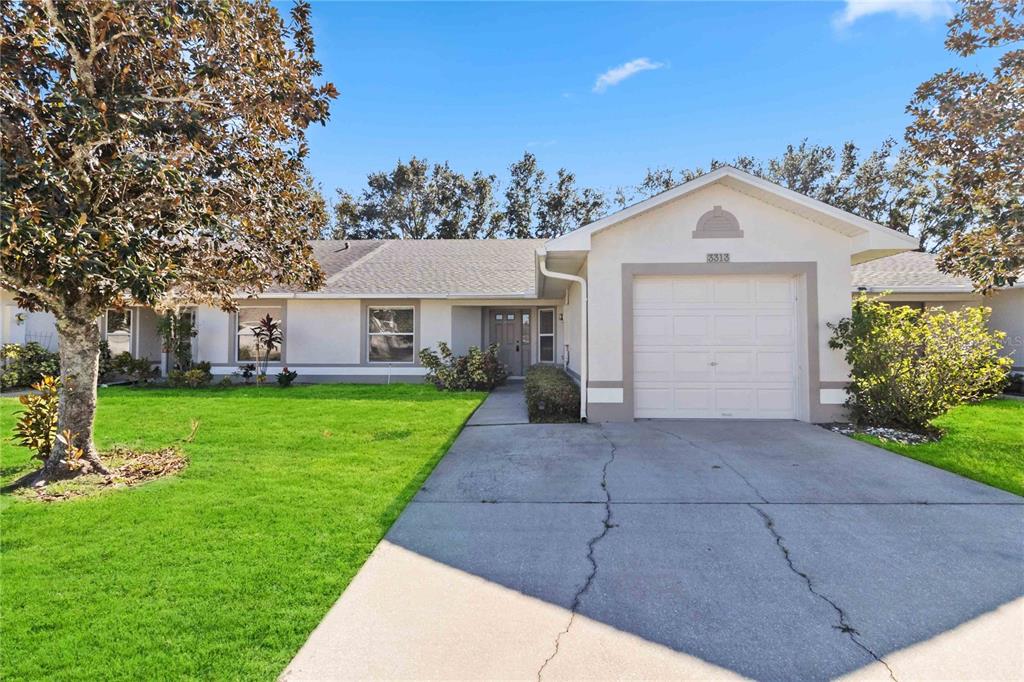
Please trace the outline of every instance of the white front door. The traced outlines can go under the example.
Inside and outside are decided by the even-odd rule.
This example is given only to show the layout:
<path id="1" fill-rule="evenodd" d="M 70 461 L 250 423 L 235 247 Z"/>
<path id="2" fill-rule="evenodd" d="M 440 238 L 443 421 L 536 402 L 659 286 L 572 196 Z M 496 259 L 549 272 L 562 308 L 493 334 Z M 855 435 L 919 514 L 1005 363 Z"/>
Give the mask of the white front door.
<path id="1" fill-rule="evenodd" d="M 633 288 L 633 369 L 635 418 L 756 418 L 793 419 L 798 416 L 799 338 L 801 331 L 796 313 L 797 277 L 785 275 L 758 275 L 754 276 L 706 276 L 636 277 Z"/>

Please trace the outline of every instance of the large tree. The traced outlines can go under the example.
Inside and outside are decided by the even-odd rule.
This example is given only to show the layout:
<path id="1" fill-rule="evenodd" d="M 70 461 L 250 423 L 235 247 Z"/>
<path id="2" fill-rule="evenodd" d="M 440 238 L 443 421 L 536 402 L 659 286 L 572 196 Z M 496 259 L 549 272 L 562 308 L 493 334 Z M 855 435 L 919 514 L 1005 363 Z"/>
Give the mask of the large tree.
<path id="1" fill-rule="evenodd" d="M 70 443 L 58 442 L 39 477 L 43 481 L 71 474 L 70 452 L 83 452 L 80 469 L 105 471 L 92 440 L 99 342 L 98 318 L 106 309 L 127 304 L 158 304 L 170 297 L 214 303 L 229 308 L 239 292 L 256 292 L 276 281 L 317 288 L 323 279 L 307 243 L 326 218 L 323 202 L 305 170 L 305 130 L 312 122 L 326 122 L 334 87 L 315 83 L 322 69 L 316 60 L 307 3 L 296 3 L 287 24 L 269 0 L 180 0 L 170 3 L 99 0 L 24 0 L 6 5 L 2 17 L 0 100 L 3 190 L 0 247 L 0 285 L 14 291 L 23 305 L 55 315 L 62 373 L 57 428 L 72 435 Z"/>
<path id="2" fill-rule="evenodd" d="M 944 187 L 941 198 L 943 212 L 959 223 L 948 245 L 940 252 L 939 267 L 947 272 L 971 278 L 976 288 L 982 291 L 1014 283 L 1024 271 L 1024 49 L 1019 45 L 1024 38 L 1024 4 L 1018 0 L 969 0 L 949 23 L 946 48 L 966 58 L 983 49 L 1004 49 L 991 74 L 950 69 L 938 74 L 919 86 L 907 110 L 915 117 L 906 134 L 907 140 L 923 161 L 935 167 Z"/>
<path id="3" fill-rule="evenodd" d="M 393 169 L 368 174 L 366 187 L 357 197 L 342 188 L 337 190 L 334 206 L 334 223 L 329 235 L 336 239 L 429 239 L 433 238 L 456 239 L 554 237 L 596 219 L 607 205 L 604 195 L 599 190 L 578 187 L 574 174 L 563 168 L 558 170 L 555 180 L 550 182 L 533 154 L 527 152 L 509 167 L 509 181 L 499 198 L 497 176 L 477 171 L 468 177 L 452 169 L 447 163 L 432 165 L 425 160 L 413 157 L 407 162 L 399 160 Z"/>

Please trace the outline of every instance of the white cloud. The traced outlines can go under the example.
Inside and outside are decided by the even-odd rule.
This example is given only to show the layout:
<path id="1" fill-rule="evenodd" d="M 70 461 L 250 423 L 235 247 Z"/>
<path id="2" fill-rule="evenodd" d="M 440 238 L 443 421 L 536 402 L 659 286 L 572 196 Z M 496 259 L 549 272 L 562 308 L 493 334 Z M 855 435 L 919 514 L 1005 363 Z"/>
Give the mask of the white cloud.
<path id="1" fill-rule="evenodd" d="M 608 88 L 615 85 L 632 76 L 643 71 L 654 70 L 662 68 L 666 65 L 660 62 L 652 62 L 649 58 L 643 57 L 628 62 L 616 67 L 610 69 L 599 76 L 598 77 L 593 87 L 593 92 L 598 93 L 602 93 Z"/>
<path id="2" fill-rule="evenodd" d="M 900 17 L 914 18 L 924 21 L 952 16 L 953 10 L 951 4 L 948 0 L 846 0 L 844 10 L 833 19 L 833 24 L 836 29 L 844 29 L 852 25 L 860 19 L 875 14 L 892 13 Z"/>

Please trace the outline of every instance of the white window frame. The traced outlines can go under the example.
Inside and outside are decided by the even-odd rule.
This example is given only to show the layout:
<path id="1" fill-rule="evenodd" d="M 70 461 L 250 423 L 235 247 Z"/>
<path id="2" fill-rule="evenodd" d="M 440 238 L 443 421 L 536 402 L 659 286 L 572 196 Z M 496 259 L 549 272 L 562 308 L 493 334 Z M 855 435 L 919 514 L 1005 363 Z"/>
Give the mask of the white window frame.
<path id="1" fill-rule="evenodd" d="M 386 365 L 390 364 L 413 365 L 416 361 L 416 330 L 418 322 L 415 306 L 407 305 L 373 305 L 366 308 L 366 360 L 368 364 Z M 370 339 L 374 336 L 411 336 L 413 345 L 412 359 L 408 361 L 384 360 L 371 360 L 371 352 Z M 413 314 L 413 328 L 412 333 L 372 332 L 371 327 L 372 312 L 376 310 L 411 310 Z"/>
<path id="2" fill-rule="evenodd" d="M 282 364 L 285 356 L 286 328 L 284 316 L 285 312 L 283 304 L 258 304 L 238 306 L 239 313 L 242 309 L 277 309 L 280 315 L 272 315 L 272 317 L 281 323 L 282 342 L 278 350 L 279 358 L 275 360 L 271 359 L 268 364 L 273 365 Z M 239 340 L 243 333 L 240 327 L 240 318 L 237 311 L 234 318 L 236 332 L 235 333 L 235 352 L 234 354 L 236 363 L 247 363 L 258 364 L 261 359 L 243 359 L 239 358 L 239 354 L 241 346 Z M 246 336 L 253 336 L 250 327 L 247 331 Z"/>
<path id="3" fill-rule="evenodd" d="M 555 348 L 556 326 L 557 321 L 555 308 L 540 308 L 537 312 L 538 346 L 538 363 L 554 364 L 557 356 Z M 545 337 L 551 337 L 551 360 L 544 360 L 542 356 L 543 350 L 543 345 L 541 341 Z M 542 331 L 542 316 L 546 313 L 551 313 L 551 332 L 546 333 Z"/>
<path id="4" fill-rule="evenodd" d="M 127 335 L 128 345 L 127 351 L 134 356 L 133 351 L 135 344 L 134 334 L 135 330 L 135 310 L 129 306 L 121 310 L 114 308 L 109 308 L 104 312 L 103 327 L 103 337 L 109 346 L 110 341 L 109 318 L 110 313 L 126 314 L 128 321 L 128 328 L 126 332 L 114 332 L 119 336 Z M 118 351 L 117 353 L 111 352 L 112 356 L 119 354 L 125 351 Z"/>

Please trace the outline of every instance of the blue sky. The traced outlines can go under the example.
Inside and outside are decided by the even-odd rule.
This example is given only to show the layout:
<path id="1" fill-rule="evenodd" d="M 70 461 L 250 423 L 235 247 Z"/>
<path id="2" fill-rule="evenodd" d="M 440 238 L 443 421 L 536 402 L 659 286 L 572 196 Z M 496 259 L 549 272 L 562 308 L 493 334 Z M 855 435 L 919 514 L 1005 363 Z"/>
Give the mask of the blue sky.
<path id="1" fill-rule="evenodd" d="M 750 2 L 628 4 L 606 3 L 473 3 L 313 3 L 313 22 L 324 75 L 340 90 L 328 126 L 310 129 L 310 169 L 329 197 L 336 187 L 360 190 L 368 172 L 392 167 L 397 159 L 417 155 L 467 173 L 479 169 L 504 175 L 507 165 L 529 148 L 550 173 L 562 166 L 576 172 L 580 183 L 606 189 L 638 183 L 647 167 L 706 165 L 710 157 L 770 156 L 804 137 L 821 144 L 838 144 L 849 138 L 867 149 L 890 136 L 900 138 L 908 119 L 903 110 L 915 87 L 930 75 L 954 65 L 972 64 L 946 52 L 942 46 L 949 7 L 945 2 L 884 0 L 876 4 Z M 604 89 L 594 86 L 609 71 Z M 985 55 L 973 62 L 985 66 Z"/>

